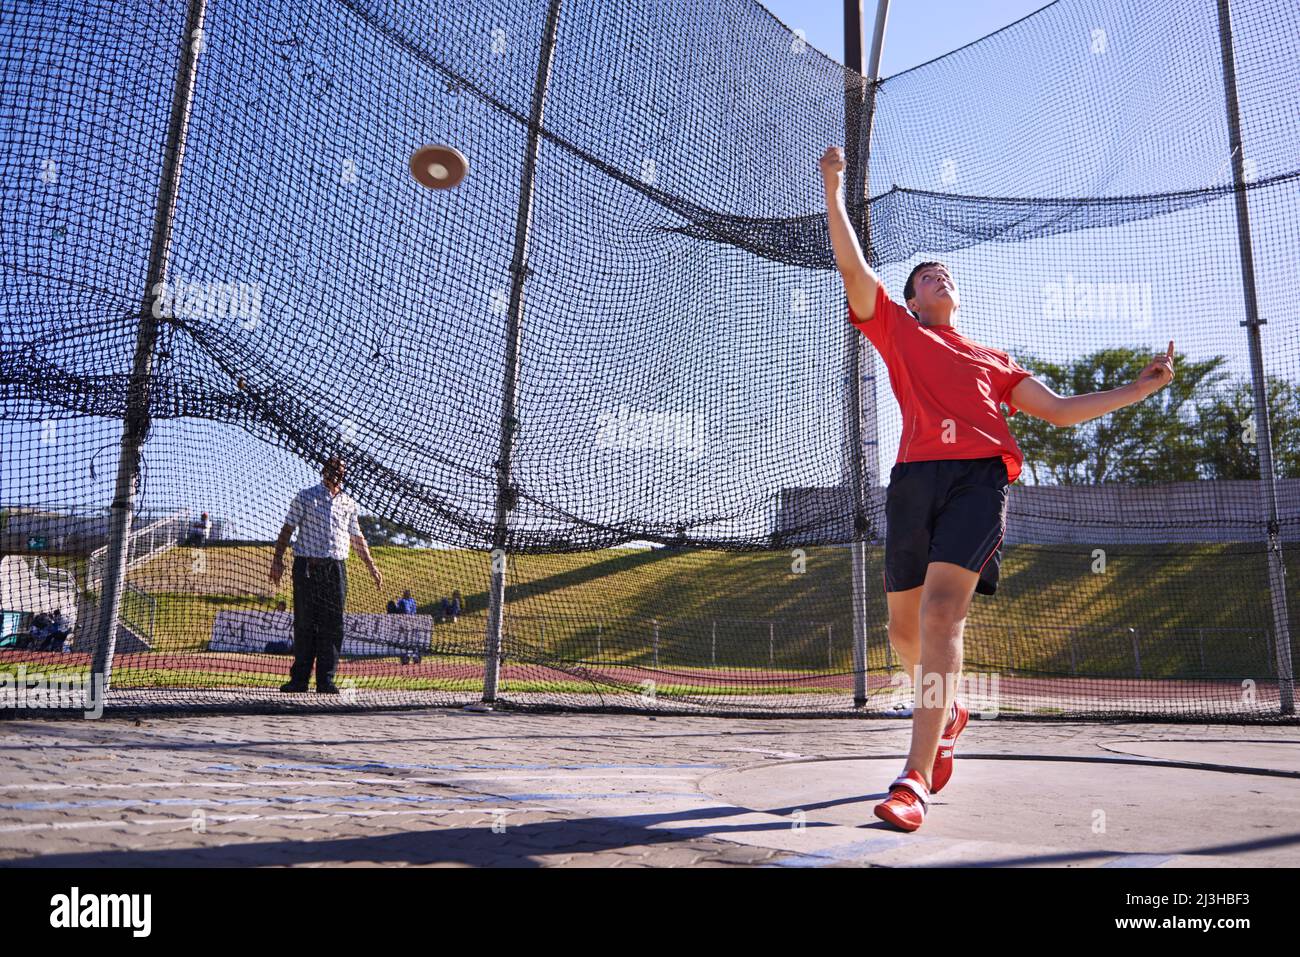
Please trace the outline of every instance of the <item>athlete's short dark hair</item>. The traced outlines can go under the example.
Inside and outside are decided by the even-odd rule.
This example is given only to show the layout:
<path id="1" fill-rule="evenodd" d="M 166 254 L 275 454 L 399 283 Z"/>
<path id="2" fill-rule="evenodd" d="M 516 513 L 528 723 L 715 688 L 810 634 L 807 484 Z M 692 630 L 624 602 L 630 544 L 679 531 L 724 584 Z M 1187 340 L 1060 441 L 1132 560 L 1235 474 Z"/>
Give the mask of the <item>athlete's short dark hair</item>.
<path id="1" fill-rule="evenodd" d="M 944 263 L 937 261 L 926 261 L 919 264 L 912 269 L 905 283 L 903 292 L 904 296 L 904 303 L 914 297 L 915 293 L 914 279 L 923 269 L 936 266 L 943 268 L 951 273 L 951 271 Z"/>

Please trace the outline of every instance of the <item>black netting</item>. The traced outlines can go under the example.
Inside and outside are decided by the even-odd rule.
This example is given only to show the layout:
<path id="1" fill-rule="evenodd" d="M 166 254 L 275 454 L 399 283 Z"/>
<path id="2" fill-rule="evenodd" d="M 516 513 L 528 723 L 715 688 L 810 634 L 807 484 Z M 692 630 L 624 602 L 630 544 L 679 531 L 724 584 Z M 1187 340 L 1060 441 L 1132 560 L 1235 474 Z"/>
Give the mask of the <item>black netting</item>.
<path id="1" fill-rule="evenodd" d="M 844 290 L 831 253 L 817 157 L 845 139 L 845 71 L 751 1 L 561 2 L 541 122 L 525 260 L 514 260 L 536 78 L 550 2 L 209 0 L 201 37 L 184 37 L 185 2 L 10 4 L 0 16 L 0 260 L 3 549 L 1 671 L 85 674 L 91 666 L 108 528 L 178 62 L 185 44 L 200 44 L 157 340 L 112 684 L 114 706 L 283 707 L 292 589 L 268 582 L 271 547 L 294 492 L 315 483 L 326 457 L 341 454 L 385 583 L 378 591 L 352 556 L 342 679 L 357 692 L 344 705 L 467 704 L 482 694 L 493 540 L 507 557 L 500 698 L 506 705 L 826 713 L 854 712 L 851 456 L 863 454 L 867 489 L 865 636 L 868 711 L 896 704 L 899 663 L 886 638 L 883 492 L 902 426 L 883 366 L 865 340 L 846 334 Z M 913 264 L 941 257 L 961 287 L 961 331 L 1010 354 L 1063 395 L 1118 387 L 1174 339 L 1180 376 L 1148 401 L 1066 430 L 1014 415 L 1025 473 L 1013 489 L 998 594 L 975 598 L 965 632 L 966 669 L 1010 714 L 1276 719 L 1296 669 L 1296 566 L 1300 544 L 1300 337 L 1290 299 L 1298 236 L 1297 6 L 1269 0 L 1231 5 L 1245 185 L 1234 187 L 1217 5 L 1061 0 L 991 36 L 877 84 L 868 178 L 868 258 L 896 300 Z M 1236 200 L 1245 190 L 1280 521 L 1271 541 L 1262 486 Z M 523 285 L 509 523 L 495 539 L 507 335 L 516 267 Z M 418 187 L 406 160 L 421 143 L 453 143 L 471 159 L 468 179 L 447 192 Z M 864 447 L 848 441 L 846 347 L 863 347 Z M 33 621 L 59 607 L 68 626 L 62 652 L 35 647 Z M 383 609 L 410 588 L 420 616 L 398 628 Z M 202 546 L 186 544 L 196 516 L 212 520 Z"/>

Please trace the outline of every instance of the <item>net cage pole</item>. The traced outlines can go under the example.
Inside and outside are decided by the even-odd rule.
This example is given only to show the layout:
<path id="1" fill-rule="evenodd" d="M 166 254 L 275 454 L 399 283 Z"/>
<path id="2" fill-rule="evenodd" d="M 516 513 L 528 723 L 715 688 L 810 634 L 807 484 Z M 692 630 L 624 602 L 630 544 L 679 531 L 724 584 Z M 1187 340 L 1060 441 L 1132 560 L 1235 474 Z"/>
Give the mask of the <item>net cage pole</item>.
<path id="1" fill-rule="evenodd" d="M 498 479 L 492 547 L 484 681 L 482 704 L 495 703 L 500 669 L 505 585 L 507 570 L 506 548 L 509 514 L 516 502 L 515 491 L 511 484 L 511 454 L 518 427 L 516 397 L 520 354 L 524 283 L 528 275 L 527 254 L 535 173 L 540 145 L 540 132 L 553 57 L 561 0 L 550 0 L 532 96 L 527 145 L 522 172 L 511 268 L 511 293 L 509 303 L 500 424 L 499 453 L 494 465 Z"/>
<path id="2" fill-rule="evenodd" d="M 1254 410 L 1261 487 L 1264 494 L 1269 584 L 1275 631 L 1275 652 L 1281 713 L 1287 715 L 1295 713 L 1293 678 L 1283 556 L 1278 514 L 1276 485 L 1272 453 L 1272 442 L 1259 328 L 1267 321 L 1259 316 L 1250 225 L 1229 0 L 1217 0 L 1226 108 L 1233 173 L 1235 209 L 1246 318 L 1241 324 L 1247 331 L 1253 387 Z"/>
<path id="3" fill-rule="evenodd" d="M 866 550 L 869 529 L 866 495 L 867 484 L 874 485 L 878 439 L 875 393 L 876 360 L 874 350 L 864 348 L 864 337 L 850 324 L 847 329 L 848 386 L 845 409 L 848 477 L 853 506 L 852 569 L 854 707 L 863 707 L 867 702 L 866 603 L 867 599 Z M 890 0 L 878 0 L 868 69 L 864 70 L 862 38 L 862 0 L 844 0 L 846 163 L 846 202 L 867 261 L 871 260 L 871 236 L 868 206 L 870 141 L 877 83 Z M 870 382 L 868 410 L 863 409 L 863 382 Z M 873 461 L 869 468 L 864 460 L 868 453 Z"/>
<path id="4" fill-rule="evenodd" d="M 151 425 L 150 404 L 158 323 L 153 308 L 168 274 L 171 237 L 200 48 L 207 0 L 189 0 L 175 79 L 155 210 L 145 289 L 138 324 L 132 371 L 128 383 L 120 452 L 110 516 L 105 568 L 101 587 L 98 616 L 93 631 L 96 637 L 91 679 L 100 681 L 100 696 L 109 692 L 116 636 L 128 566 L 130 529 L 136 502 L 139 453 Z"/>

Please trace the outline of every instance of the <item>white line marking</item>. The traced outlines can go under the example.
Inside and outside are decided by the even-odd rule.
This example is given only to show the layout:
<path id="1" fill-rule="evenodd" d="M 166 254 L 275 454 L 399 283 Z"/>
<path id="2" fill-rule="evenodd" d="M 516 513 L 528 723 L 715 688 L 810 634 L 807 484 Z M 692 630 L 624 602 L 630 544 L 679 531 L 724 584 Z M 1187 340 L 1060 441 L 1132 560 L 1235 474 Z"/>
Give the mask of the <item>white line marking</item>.
<path id="1" fill-rule="evenodd" d="M 754 753 L 787 759 L 797 759 L 805 757 L 804 755 L 797 753 L 777 750 L 758 748 L 733 748 L 728 749 L 733 751 Z"/>

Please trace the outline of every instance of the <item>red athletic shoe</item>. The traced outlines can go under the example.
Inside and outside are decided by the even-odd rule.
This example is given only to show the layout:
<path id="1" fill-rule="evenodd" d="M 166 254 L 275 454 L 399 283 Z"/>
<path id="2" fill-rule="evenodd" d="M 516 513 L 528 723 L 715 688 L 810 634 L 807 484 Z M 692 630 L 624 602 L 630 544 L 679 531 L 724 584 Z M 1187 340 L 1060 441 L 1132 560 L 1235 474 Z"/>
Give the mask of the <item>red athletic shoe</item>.
<path id="1" fill-rule="evenodd" d="M 928 806 L 929 791 L 920 772 L 912 770 L 891 782 L 888 798 L 874 808 L 875 815 L 898 828 L 907 831 L 914 831 L 921 826 Z"/>
<path id="2" fill-rule="evenodd" d="M 969 721 L 969 711 L 954 699 L 954 713 L 945 727 L 940 740 L 931 775 L 931 793 L 937 793 L 946 785 L 952 774 L 956 740 Z"/>

